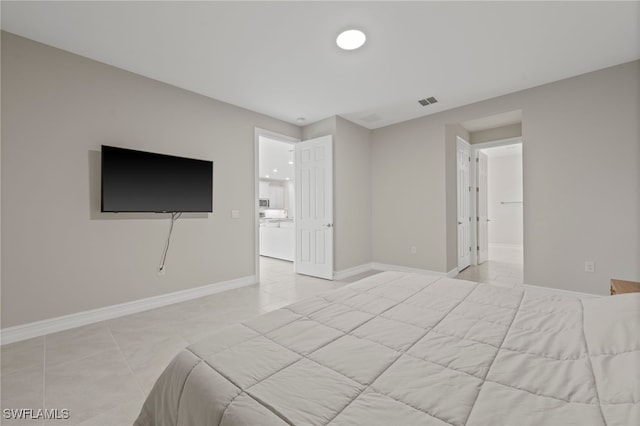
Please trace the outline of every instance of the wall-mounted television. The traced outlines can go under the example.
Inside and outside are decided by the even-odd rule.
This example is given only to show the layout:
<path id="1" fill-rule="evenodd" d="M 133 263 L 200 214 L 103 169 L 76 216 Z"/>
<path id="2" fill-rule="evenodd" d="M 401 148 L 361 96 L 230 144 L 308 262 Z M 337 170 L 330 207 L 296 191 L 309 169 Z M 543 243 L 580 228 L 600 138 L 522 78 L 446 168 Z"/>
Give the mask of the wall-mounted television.
<path id="1" fill-rule="evenodd" d="M 213 186 L 213 161 L 208 161 L 160 154 L 102 145 L 101 176 L 101 212 L 212 212 Z"/>

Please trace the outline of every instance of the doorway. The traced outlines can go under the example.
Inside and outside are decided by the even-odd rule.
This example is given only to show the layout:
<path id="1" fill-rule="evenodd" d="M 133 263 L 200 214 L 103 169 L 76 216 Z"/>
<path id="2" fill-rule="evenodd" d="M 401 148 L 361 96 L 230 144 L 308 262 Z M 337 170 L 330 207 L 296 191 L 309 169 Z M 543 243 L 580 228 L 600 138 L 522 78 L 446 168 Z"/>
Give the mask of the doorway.
<path id="1" fill-rule="evenodd" d="M 523 244 L 524 240 L 523 229 L 524 220 L 523 213 L 524 200 L 523 185 L 523 169 L 522 138 L 518 138 L 496 141 L 471 145 L 471 187 L 476 189 L 470 194 L 470 203 L 473 217 L 471 234 L 472 246 L 471 266 L 460 272 L 457 278 L 512 287 L 524 284 L 523 265 L 524 255 Z"/>
<path id="2" fill-rule="evenodd" d="M 523 264 L 523 202 L 522 142 L 477 149 L 478 166 L 477 170 L 478 196 L 477 202 L 478 210 L 478 229 L 477 233 L 478 243 L 478 262 L 491 261 L 521 265 Z"/>
<path id="3" fill-rule="evenodd" d="M 333 136 L 329 135 L 303 141 L 256 128 L 255 135 L 255 272 L 258 283 L 261 276 L 261 265 L 278 265 L 278 269 L 329 280 L 333 280 Z"/>
<path id="4" fill-rule="evenodd" d="M 472 247 L 471 236 L 471 220 L 472 216 L 471 207 L 471 164 L 471 152 L 470 143 L 457 136 L 456 144 L 457 178 L 456 182 L 457 194 L 457 267 L 459 272 L 470 266 L 471 262 Z"/>
<path id="5" fill-rule="evenodd" d="M 275 265 L 278 272 L 289 273 L 295 272 L 295 230 L 294 226 L 295 210 L 295 144 L 300 140 L 261 129 L 255 129 L 255 217 L 256 229 L 255 240 L 256 254 L 255 269 L 256 279 L 260 282 L 261 269 L 266 268 L 271 276 Z"/>

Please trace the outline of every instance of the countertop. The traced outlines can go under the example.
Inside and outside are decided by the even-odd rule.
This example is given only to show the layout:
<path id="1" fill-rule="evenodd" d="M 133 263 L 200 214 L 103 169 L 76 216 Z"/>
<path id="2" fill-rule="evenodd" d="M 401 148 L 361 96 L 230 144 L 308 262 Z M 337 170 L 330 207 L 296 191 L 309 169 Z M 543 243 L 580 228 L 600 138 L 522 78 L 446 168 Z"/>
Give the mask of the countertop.
<path id="1" fill-rule="evenodd" d="M 279 227 L 286 228 L 293 227 L 294 223 L 294 218 L 280 218 L 274 219 L 264 218 L 260 218 L 260 227 Z"/>

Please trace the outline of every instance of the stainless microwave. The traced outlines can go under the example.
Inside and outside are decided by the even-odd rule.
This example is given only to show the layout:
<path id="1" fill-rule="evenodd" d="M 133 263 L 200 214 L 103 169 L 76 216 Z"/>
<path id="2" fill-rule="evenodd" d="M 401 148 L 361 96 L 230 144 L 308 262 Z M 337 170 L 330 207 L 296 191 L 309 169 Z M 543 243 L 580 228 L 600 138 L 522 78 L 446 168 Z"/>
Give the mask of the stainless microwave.
<path id="1" fill-rule="evenodd" d="M 260 198 L 259 201 L 259 207 L 269 207 L 269 199 L 264 198 Z"/>

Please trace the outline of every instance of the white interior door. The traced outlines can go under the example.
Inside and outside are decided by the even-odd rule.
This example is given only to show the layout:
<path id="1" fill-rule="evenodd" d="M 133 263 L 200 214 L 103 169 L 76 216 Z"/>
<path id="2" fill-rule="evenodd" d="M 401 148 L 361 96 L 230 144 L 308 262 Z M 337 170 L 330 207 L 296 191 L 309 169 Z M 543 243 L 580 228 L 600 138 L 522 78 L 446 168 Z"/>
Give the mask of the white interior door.
<path id="1" fill-rule="evenodd" d="M 488 260 L 488 224 L 489 220 L 488 215 L 488 155 L 478 150 L 477 177 L 477 230 L 478 252 L 478 265 Z"/>
<path id="2" fill-rule="evenodd" d="M 469 171 L 470 169 L 470 145 L 459 137 L 457 140 L 457 237 L 458 259 L 458 271 L 462 270 L 470 265 L 471 252 L 470 193 Z"/>
<path id="3" fill-rule="evenodd" d="M 332 136 L 329 135 L 295 144 L 295 205 L 296 257 L 295 263 L 296 273 L 304 274 L 326 279 L 333 279 L 333 173 Z"/>

